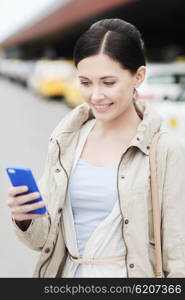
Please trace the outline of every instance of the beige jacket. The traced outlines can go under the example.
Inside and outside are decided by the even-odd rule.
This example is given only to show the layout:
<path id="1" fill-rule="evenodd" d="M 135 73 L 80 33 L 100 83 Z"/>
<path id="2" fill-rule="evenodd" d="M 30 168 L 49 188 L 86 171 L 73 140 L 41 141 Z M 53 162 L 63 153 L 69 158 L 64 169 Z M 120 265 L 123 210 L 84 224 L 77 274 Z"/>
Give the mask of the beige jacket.
<path id="1" fill-rule="evenodd" d="M 150 183 L 149 160 L 150 143 L 155 132 L 162 129 L 162 121 L 159 115 L 145 102 L 137 101 L 135 105 L 137 111 L 143 113 L 143 120 L 139 125 L 135 136 L 121 158 L 119 164 L 117 177 L 120 206 L 123 219 L 123 237 L 126 247 L 126 264 L 128 277 L 154 277 L 155 268 L 154 243 L 154 237 L 152 223 L 152 213 Z M 88 105 L 84 103 L 71 111 L 59 124 L 54 131 L 50 139 L 47 158 L 44 173 L 38 185 L 48 208 L 48 215 L 32 221 L 27 231 L 23 232 L 15 225 L 16 234 L 28 247 L 41 252 L 33 277 L 61 277 L 67 253 L 64 240 L 62 223 L 63 211 L 68 185 L 69 176 L 73 162 L 80 129 L 83 123 L 93 117 Z M 165 133 L 160 137 L 157 154 L 157 167 L 159 198 L 161 203 L 163 267 L 165 277 L 185 277 L 185 229 L 184 225 L 185 215 L 185 181 L 184 177 L 185 165 L 185 143 L 170 133 Z"/>

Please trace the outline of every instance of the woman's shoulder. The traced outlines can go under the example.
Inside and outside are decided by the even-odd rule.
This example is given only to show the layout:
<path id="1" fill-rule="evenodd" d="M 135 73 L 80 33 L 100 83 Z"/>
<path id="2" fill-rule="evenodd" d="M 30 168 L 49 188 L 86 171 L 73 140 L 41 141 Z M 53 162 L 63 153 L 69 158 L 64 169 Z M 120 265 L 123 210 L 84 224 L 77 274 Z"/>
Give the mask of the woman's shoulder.
<path id="1" fill-rule="evenodd" d="M 160 135 L 158 144 L 161 151 L 165 151 L 165 149 L 168 153 L 171 152 L 179 152 L 183 151 L 185 156 L 185 135 L 181 134 L 177 132 L 173 132 L 168 130 L 162 130 Z"/>
<path id="2" fill-rule="evenodd" d="M 169 131 L 163 131 L 163 132 L 160 136 L 158 141 L 157 152 L 157 165 L 160 182 L 158 183 L 163 182 L 163 181 L 165 177 L 167 166 L 169 166 L 168 170 L 171 170 L 172 174 L 177 174 L 180 170 L 180 168 L 184 169 L 185 167 L 185 141 L 184 137 Z"/>

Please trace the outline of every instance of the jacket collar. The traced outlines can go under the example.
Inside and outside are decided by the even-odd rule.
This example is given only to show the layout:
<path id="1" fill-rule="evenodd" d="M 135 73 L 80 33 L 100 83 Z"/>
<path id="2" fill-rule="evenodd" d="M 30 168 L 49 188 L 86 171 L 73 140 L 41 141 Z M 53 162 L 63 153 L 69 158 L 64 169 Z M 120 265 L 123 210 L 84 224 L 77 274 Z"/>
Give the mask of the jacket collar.
<path id="1" fill-rule="evenodd" d="M 138 126 L 135 137 L 131 140 L 130 146 L 134 146 L 138 148 L 147 155 L 149 155 L 150 144 L 152 140 L 154 134 L 159 131 L 162 123 L 162 119 L 158 112 L 145 101 L 147 100 L 135 100 L 134 104 L 136 111 L 142 116 L 142 120 Z M 55 139 L 60 140 L 61 136 L 66 135 L 77 132 L 83 124 L 94 117 L 90 108 L 87 103 L 83 103 L 71 111 L 58 125 L 55 129 L 52 135 L 51 139 Z"/>
<path id="2" fill-rule="evenodd" d="M 138 126 L 135 137 L 133 139 L 131 143 L 134 146 L 138 147 L 143 152 L 147 155 L 149 155 L 150 145 L 152 141 L 152 139 L 155 133 L 160 130 L 162 123 L 162 118 L 159 113 L 155 110 L 153 106 L 145 101 L 148 101 L 146 100 L 136 100 L 134 103 L 136 111 L 143 116 L 143 119 Z"/>

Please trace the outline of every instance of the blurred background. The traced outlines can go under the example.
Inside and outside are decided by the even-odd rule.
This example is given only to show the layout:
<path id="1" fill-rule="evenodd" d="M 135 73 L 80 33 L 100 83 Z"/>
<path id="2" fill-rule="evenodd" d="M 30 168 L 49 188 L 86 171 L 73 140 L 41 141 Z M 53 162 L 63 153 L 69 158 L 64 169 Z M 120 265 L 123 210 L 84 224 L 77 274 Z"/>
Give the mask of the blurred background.
<path id="1" fill-rule="evenodd" d="M 183 138 L 185 133 L 185 41 L 184 37 L 185 29 L 185 0 L 106 0 L 102 1 L 96 0 L 34 0 L 30 1 L 18 0 L 0 0 L 0 129 L 1 137 L 0 180 L 1 184 L 0 195 L 0 277 L 31 277 L 39 254 L 29 249 L 17 240 L 13 231 L 9 211 L 6 205 L 7 191 L 10 184 L 4 169 L 12 165 L 18 165 L 31 168 L 37 180 L 41 176 L 46 155 L 48 142 L 51 133 L 60 120 L 72 109 L 83 102 L 78 89 L 76 74 L 76 70 L 73 63 L 72 55 L 74 45 L 80 34 L 84 32 L 92 23 L 103 18 L 121 18 L 136 25 L 142 33 L 146 47 L 148 69 L 146 79 L 142 86 L 138 89 L 140 99 L 144 99 L 156 108 L 163 117 L 165 126 Z"/>

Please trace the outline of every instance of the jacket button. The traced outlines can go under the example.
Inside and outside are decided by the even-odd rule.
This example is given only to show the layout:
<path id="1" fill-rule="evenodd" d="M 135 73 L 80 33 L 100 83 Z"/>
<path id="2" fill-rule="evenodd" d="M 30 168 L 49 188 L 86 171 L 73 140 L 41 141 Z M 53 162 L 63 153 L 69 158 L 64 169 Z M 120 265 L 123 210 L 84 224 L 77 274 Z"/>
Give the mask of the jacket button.
<path id="1" fill-rule="evenodd" d="M 150 146 L 145 147 L 148 149 L 150 149 Z"/>
<path id="2" fill-rule="evenodd" d="M 137 140 L 140 141 L 140 139 L 141 138 L 137 137 Z"/>
<path id="3" fill-rule="evenodd" d="M 45 253 L 49 253 L 50 252 L 50 248 L 46 248 L 45 251 Z"/>
<path id="4" fill-rule="evenodd" d="M 58 173 L 60 172 L 60 169 L 56 169 L 55 172 Z"/>
<path id="5" fill-rule="evenodd" d="M 58 211 L 59 215 L 62 211 L 62 208 L 59 208 Z"/>
<path id="6" fill-rule="evenodd" d="M 130 264 L 129 266 L 130 268 L 134 268 L 134 264 Z"/>
<path id="7" fill-rule="evenodd" d="M 127 218 L 125 221 L 125 224 L 128 224 L 129 222 L 129 220 Z"/>

